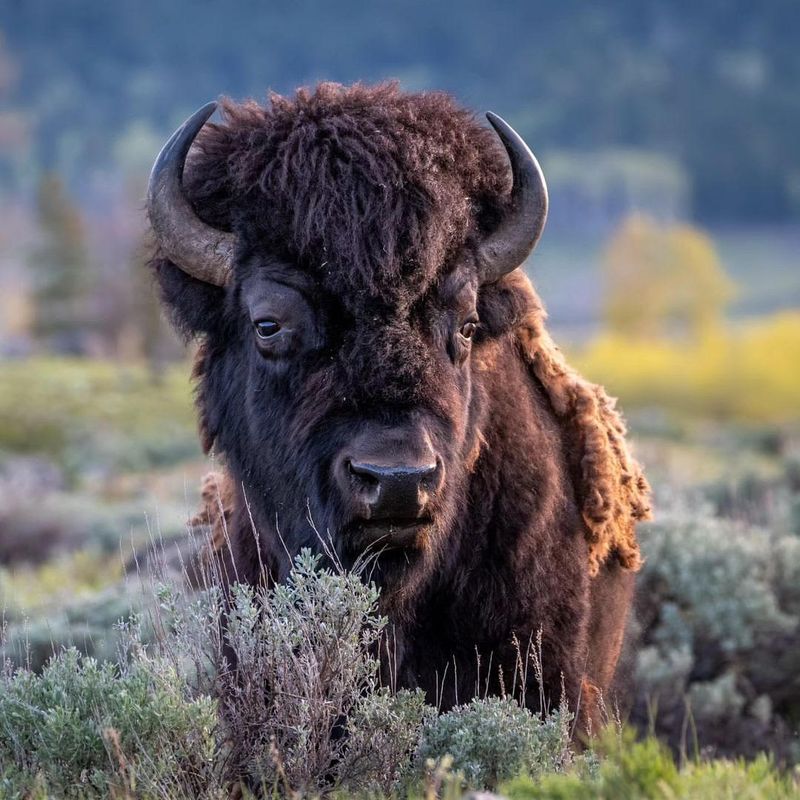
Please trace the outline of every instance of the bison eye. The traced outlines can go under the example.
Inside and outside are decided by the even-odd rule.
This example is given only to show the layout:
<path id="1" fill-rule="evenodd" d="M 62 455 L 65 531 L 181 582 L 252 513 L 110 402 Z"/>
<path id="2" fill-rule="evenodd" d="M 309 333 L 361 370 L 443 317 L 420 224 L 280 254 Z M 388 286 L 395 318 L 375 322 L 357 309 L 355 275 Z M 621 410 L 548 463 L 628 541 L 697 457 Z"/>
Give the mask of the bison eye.
<path id="1" fill-rule="evenodd" d="M 268 339 L 278 333 L 281 329 L 280 324 L 273 320 L 266 319 L 257 321 L 254 324 L 256 334 L 259 339 Z"/>
<path id="2" fill-rule="evenodd" d="M 473 337 L 477 329 L 477 323 L 473 321 L 468 321 L 461 326 L 459 333 L 464 339 L 469 340 Z"/>

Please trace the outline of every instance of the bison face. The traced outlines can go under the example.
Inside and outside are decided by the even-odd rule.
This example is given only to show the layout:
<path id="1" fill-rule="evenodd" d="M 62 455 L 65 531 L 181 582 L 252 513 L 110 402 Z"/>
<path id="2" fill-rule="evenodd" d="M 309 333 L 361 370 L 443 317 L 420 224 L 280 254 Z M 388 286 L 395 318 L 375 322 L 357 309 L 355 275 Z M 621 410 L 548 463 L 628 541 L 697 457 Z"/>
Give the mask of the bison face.
<path id="1" fill-rule="evenodd" d="M 422 561 L 432 565 L 467 498 L 469 476 L 479 451 L 484 400 L 480 369 L 519 314 L 506 278 L 532 250 L 543 228 L 547 206 L 546 189 L 537 162 L 517 134 L 497 116 L 488 116 L 508 152 L 514 186 L 491 232 L 471 235 L 436 265 L 426 281 L 405 283 L 400 271 L 353 294 L 325 276 L 353 269 L 323 244 L 317 258 L 296 258 L 246 212 L 245 197 L 226 232 L 199 219 L 181 187 L 183 165 L 192 141 L 215 108 L 212 103 L 190 118 L 167 144 L 152 169 L 147 209 L 163 256 L 158 269 L 164 297 L 188 330 L 205 335 L 200 396 L 204 428 L 225 458 L 243 493 L 241 507 L 251 515 L 260 541 L 277 561 L 302 546 L 325 550 L 346 564 L 374 556 L 375 577 L 386 582 Z M 316 128 L 312 138 L 317 165 L 332 159 L 330 142 Z M 297 207 L 284 207 L 276 217 L 294 220 L 285 231 L 305 229 Z M 356 157 L 338 155 L 326 179 L 333 181 Z M 354 213 L 365 203 L 362 184 L 355 188 Z M 370 177 L 377 171 L 372 150 L 364 150 Z M 387 184 L 373 181 L 369 188 L 384 198 Z M 297 202 L 319 206 L 325 198 L 308 201 L 309 186 Z M 412 192 L 406 204 L 413 208 L 421 202 Z M 340 197 L 342 187 L 337 184 L 329 195 Z M 341 210 L 327 212 L 332 220 Z"/>
<path id="2" fill-rule="evenodd" d="M 341 560 L 351 563 L 363 555 L 380 552 L 382 565 L 396 556 L 405 561 L 433 547 L 437 537 L 446 534 L 465 486 L 478 435 L 481 398 L 472 376 L 472 352 L 480 349 L 483 333 L 477 310 L 477 279 L 473 269 L 456 268 L 410 305 L 367 304 L 355 314 L 345 299 L 327 293 L 306 273 L 265 253 L 253 252 L 238 261 L 229 293 L 229 323 L 236 334 L 227 333 L 224 352 L 207 355 L 205 402 L 217 442 L 241 477 L 259 526 L 277 527 L 293 545 L 319 545 L 317 535 L 331 540 Z"/>

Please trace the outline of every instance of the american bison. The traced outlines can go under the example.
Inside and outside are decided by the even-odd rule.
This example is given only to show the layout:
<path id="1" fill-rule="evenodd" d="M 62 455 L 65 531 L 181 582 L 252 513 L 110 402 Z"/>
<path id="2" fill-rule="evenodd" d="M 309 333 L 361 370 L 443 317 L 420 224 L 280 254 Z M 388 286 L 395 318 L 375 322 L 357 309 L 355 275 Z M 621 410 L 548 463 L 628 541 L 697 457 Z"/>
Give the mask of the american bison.
<path id="1" fill-rule="evenodd" d="M 151 174 L 147 209 L 158 246 L 152 265 L 176 328 L 201 342 L 195 371 L 202 443 L 224 459 L 232 564 L 240 581 L 284 580 L 293 554 L 306 547 L 333 555 L 347 567 L 367 555 L 392 630 L 392 675 L 399 686 L 421 687 L 444 708 L 473 695 L 480 676 L 481 691 L 501 692 L 515 671 L 518 650 L 540 634 L 544 696 L 556 705 L 563 693 L 571 707 L 592 718 L 599 692 L 607 692 L 614 676 L 639 557 L 634 524 L 649 515 L 647 482 L 626 446 L 623 421 L 603 389 L 582 379 L 567 364 L 547 333 L 543 305 L 520 267 L 537 243 L 547 218 L 548 194 L 540 166 L 517 132 L 491 112 L 487 128 L 444 93 L 404 93 L 394 84 L 348 87 L 327 83 L 290 97 L 272 96 L 269 104 L 222 102 L 222 123 L 205 124 L 218 105 L 211 102 L 192 116 L 163 147 Z M 525 702 L 538 709 L 542 695 L 530 669 Z"/>

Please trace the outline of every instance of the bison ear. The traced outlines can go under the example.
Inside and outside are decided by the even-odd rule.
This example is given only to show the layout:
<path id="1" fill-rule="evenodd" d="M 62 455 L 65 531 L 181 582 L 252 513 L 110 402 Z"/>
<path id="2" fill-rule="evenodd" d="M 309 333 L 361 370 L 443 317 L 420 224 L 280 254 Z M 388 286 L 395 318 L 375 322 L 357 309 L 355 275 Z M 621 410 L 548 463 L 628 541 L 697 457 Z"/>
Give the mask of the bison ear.
<path id="1" fill-rule="evenodd" d="M 501 336 L 521 323 L 531 311 L 542 311 L 541 302 L 526 275 L 520 270 L 515 270 L 493 284 L 483 285 L 478 296 L 478 312 L 482 328 L 489 337 Z"/>
<path id="2" fill-rule="evenodd" d="M 187 339 L 204 334 L 212 334 L 221 328 L 225 301 L 225 289 L 192 277 L 160 254 L 151 261 L 151 267 L 159 285 L 161 299 L 167 310 L 171 321 L 176 330 Z"/>

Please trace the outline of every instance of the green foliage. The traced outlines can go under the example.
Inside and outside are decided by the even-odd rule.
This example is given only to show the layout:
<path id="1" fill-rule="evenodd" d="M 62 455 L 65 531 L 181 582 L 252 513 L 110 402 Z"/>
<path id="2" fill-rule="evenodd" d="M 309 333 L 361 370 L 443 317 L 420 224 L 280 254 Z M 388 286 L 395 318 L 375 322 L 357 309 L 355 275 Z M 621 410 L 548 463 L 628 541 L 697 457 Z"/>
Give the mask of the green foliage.
<path id="1" fill-rule="evenodd" d="M 569 744 L 571 715 L 565 709 L 558 710 L 544 720 L 521 706 L 515 699 L 488 698 L 473 700 L 429 721 L 424 729 L 417 756 L 424 762 L 450 755 L 454 769 L 463 774 L 466 785 L 475 788 L 491 788 L 523 771 L 533 776 L 553 771 L 561 771 L 570 763 L 572 755 Z"/>
<path id="2" fill-rule="evenodd" d="M 28 609 L 4 608 L 3 629 L 0 638 L 0 657 L 15 665 L 38 671 L 56 653 L 68 648 L 104 661 L 115 659 L 119 642 L 115 627 L 120 620 L 126 619 L 135 611 L 147 607 L 149 598 L 141 593 L 116 584 L 91 593 L 81 592 L 75 597 L 51 603 L 32 612 Z M 4 590 L 0 597 L 0 604 L 14 596 L 5 593 L 5 587 L 0 586 Z"/>
<path id="3" fill-rule="evenodd" d="M 706 508 L 679 505 L 661 513 L 658 521 L 643 530 L 642 543 L 645 563 L 640 580 L 639 623 L 643 630 L 636 658 L 635 679 L 638 700 L 635 716 L 641 725 L 651 724 L 677 748 L 692 751 L 698 745 L 751 755 L 769 748 L 791 761 L 800 758 L 800 744 L 790 731 L 800 717 L 800 692 L 794 678 L 800 670 L 800 539 L 781 525 L 755 527 L 737 520 L 711 516 Z M 785 515 L 775 512 L 778 519 L 785 520 Z"/>
<path id="4" fill-rule="evenodd" d="M 348 776 L 344 784 L 350 787 L 363 787 L 369 792 L 387 795 L 414 781 L 415 776 L 410 757 L 418 747 L 422 726 L 436 716 L 435 709 L 425 704 L 424 694 L 420 691 L 413 692 L 404 690 L 394 693 L 384 688 L 371 691 L 358 698 L 348 719 L 348 740 L 343 757 L 345 762 L 341 771 Z"/>
<path id="5" fill-rule="evenodd" d="M 500 791 L 511 800 L 672 800 L 679 797 L 688 800 L 732 800 L 737 797 L 752 800 L 786 800 L 797 796 L 798 787 L 791 775 L 781 774 L 765 755 L 751 762 L 718 760 L 688 763 L 679 771 L 669 751 L 654 739 L 636 743 L 629 734 L 616 739 L 608 736 L 595 747 L 601 759 L 601 768 L 592 774 L 573 770 L 565 774 L 551 773 L 537 779 L 521 776 L 503 784 Z"/>
<path id="6" fill-rule="evenodd" d="M 378 692 L 378 661 L 372 654 L 387 621 L 377 614 L 378 591 L 354 573 L 335 573 L 319 569 L 319 558 L 305 551 L 296 559 L 289 581 L 265 592 L 237 586 L 228 620 L 228 643 L 237 656 L 238 674 L 225 686 L 227 735 L 233 744 L 230 758 L 238 774 L 265 781 L 270 785 L 280 782 L 305 793 L 341 786 L 377 786 L 388 791 L 400 779 L 400 771 L 416 743 L 423 716 L 422 694 Z M 334 735 L 344 719 L 352 729 L 353 736 Z M 370 722 L 368 737 L 354 727 L 360 722 Z"/>
<path id="7" fill-rule="evenodd" d="M 190 386 L 185 365 L 176 366 L 155 382 L 143 365 L 119 366 L 110 362 L 50 358 L 0 363 L 0 450 L 45 454 L 53 457 L 73 473 L 126 469 L 133 470 L 177 462 L 198 453 Z"/>
<path id="8" fill-rule="evenodd" d="M 214 753 L 215 704 L 208 698 L 187 698 L 182 678 L 159 663 L 142 657 L 123 668 L 81 657 L 76 650 L 67 650 L 52 658 L 40 675 L 24 670 L 4 673 L 0 695 L 0 761 L 4 766 L 3 782 L 9 795 L 20 795 L 32 787 L 40 774 L 49 791 L 61 797 L 106 797 L 112 790 L 135 789 L 151 797 L 171 786 L 192 787 L 197 777 L 209 769 Z"/>
<path id="9" fill-rule="evenodd" d="M 221 594 L 214 588 L 193 595 L 179 585 L 161 585 L 144 605 L 142 614 L 117 627 L 118 659 L 101 662 L 62 648 L 39 672 L 7 665 L 0 675 L 0 795 L 11 798 L 98 797 L 222 800 L 242 778 L 246 785 L 269 796 L 405 797 L 459 798 L 463 787 L 496 787 L 511 798 L 730 798 L 780 798 L 793 796 L 792 778 L 779 774 L 765 757 L 746 762 L 696 762 L 678 769 L 670 753 L 653 739 L 636 744 L 631 734 L 609 735 L 580 756 L 572 753 L 569 740 L 570 715 L 562 709 L 542 720 L 507 698 L 476 699 L 439 717 L 418 692 L 392 693 L 379 685 L 374 651 L 386 621 L 377 614 L 377 591 L 355 575 L 320 569 L 320 559 L 305 551 L 296 560 L 287 583 L 270 590 L 239 587 L 234 595 L 228 639 L 238 658 L 238 673 L 219 672 Z M 226 703 L 223 715 L 210 698 L 221 690 Z"/>
<path id="10" fill-rule="evenodd" d="M 782 566 L 790 570 L 789 581 L 794 577 L 795 562 L 800 556 L 786 549 L 795 539 L 774 536 L 768 531 L 750 529 L 730 521 L 704 515 L 695 508 L 663 515 L 662 520 L 653 524 L 643 539 L 643 547 L 647 560 L 642 583 L 659 593 L 650 599 L 661 605 L 664 630 L 660 640 L 667 646 L 679 647 L 690 642 L 692 636 L 715 640 L 725 654 L 752 648 L 758 640 L 794 630 L 797 626 L 799 609 L 785 606 L 781 601 L 788 586 L 781 585 L 786 576 L 783 569 L 777 569 L 775 560 L 779 553 L 792 559 Z"/>
<path id="11" fill-rule="evenodd" d="M 410 88 L 448 88 L 479 108 L 495 108 L 508 115 L 538 150 L 569 147 L 583 151 L 634 146 L 679 158 L 692 179 L 691 204 L 698 216 L 745 220 L 785 218 L 799 207 L 800 159 L 795 143 L 800 114 L 794 101 L 800 65 L 797 49 L 798 11 L 792 0 L 742 6 L 733 16 L 727 4 L 706 2 L 639 5 L 613 0 L 587 10 L 585 1 L 567 0 L 555 6 L 517 2 L 489 6 L 479 0 L 437 4 L 417 0 L 367 7 L 353 0 L 303 0 L 295 4 L 159 2 L 110 4 L 84 0 L 77 14 L 75 2 L 49 6 L 45 25 L 38 3 L 9 3 L 2 18 L 11 58 L 19 61 L 20 78 L 7 100 L 37 122 L 30 147 L 35 162 L 55 164 L 73 178 L 89 174 L 112 159 L 137 164 L 141 140 L 159 139 L 192 108 L 224 92 L 237 97 L 263 97 L 269 87 L 283 92 L 321 78 L 348 82 L 398 77 Z M 179 46 L 167 32 L 181 29 L 193 46 Z"/>
<path id="12" fill-rule="evenodd" d="M 319 569 L 319 559 L 304 551 L 295 562 L 287 583 L 268 591 L 237 587 L 229 612 L 227 643 L 236 654 L 239 671 L 217 670 L 222 661 L 221 617 L 223 602 L 217 588 L 193 594 L 179 584 L 162 584 L 137 600 L 139 611 L 110 635 L 111 619 L 98 623 L 94 633 L 99 640 L 104 628 L 103 663 L 80 654 L 76 648 L 58 649 L 38 674 L 40 653 L 29 640 L 26 644 L 27 665 L 14 668 L 9 660 L 0 678 L 0 775 L 7 794 L 18 797 L 39 787 L 58 796 L 79 797 L 118 796 L 222 797 L 237 780 L 251 786 L 314 795 L 335 790 L 388 793 L 411 777 L 411 759 L 424 721 L 434 713 L 420 692 L 390 692 L 380 686 L 374 648 L 386 622 L 376 611 L 377 591 L 357 575 Z M 108 592 L 95 598 L 95 614 L 125 616 L 123 596 Z M 225 697 L 225 713 L 218 716 L 212 696 Z M 54 619 L 47 650 L 60 632 Z"/>

